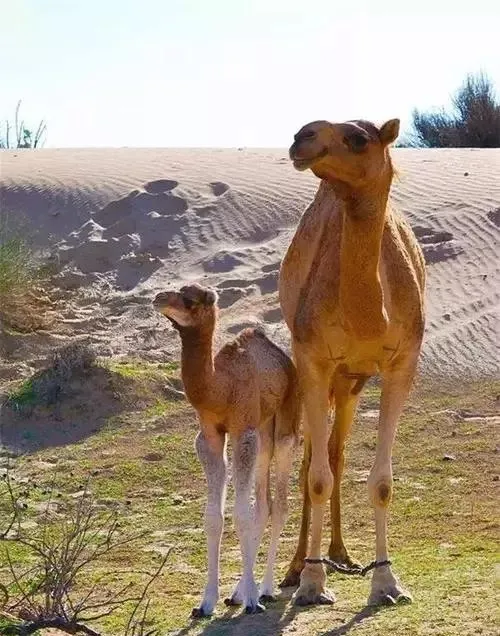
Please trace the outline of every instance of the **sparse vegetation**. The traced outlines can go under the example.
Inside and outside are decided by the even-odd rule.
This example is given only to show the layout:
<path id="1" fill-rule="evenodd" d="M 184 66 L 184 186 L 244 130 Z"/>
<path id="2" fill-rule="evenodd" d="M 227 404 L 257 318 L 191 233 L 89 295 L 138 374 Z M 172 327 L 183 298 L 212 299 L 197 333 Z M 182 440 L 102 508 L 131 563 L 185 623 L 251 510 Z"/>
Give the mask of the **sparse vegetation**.
<path id="1" fill-rule="evenodd" d="M 204 584 L 206 554 L 203 530 L 204 479 L 192 445 L 198 426 L 193 412 L 185 402 L 171 403 L 166 413 L 132 405 L 112 415 L 104 427 L 59 447 L 49 446 L 13 461 L 12 472 L 20 488 L 29 491 L 22 499 L 25 534 L 30 524 L 42 524 L 47 498 L 42 492 L 53 490 L 54 516 L 63 515 L 65 500 L 78 501 L 89 473 L 93 476 L 89 489 L 102 515 L 119 511 L 120 533 L 145 534 L 125 548 L 119 548 L 89 565 L 88 575 L 75 586 L 75 595 L 86 595 L 104 572 L 117 575 L 105 584 L 111 597 L 130 579 L 121 579 L 123 570 L 152 572 L 169 549 L 168 573 L 154 589 L 148 612 L 161 634 L 192 636 L 228 636 L 234 634 L 317 636 L 339 636 L 349 634 L 415 636 L 496 635 L 498 618 L 494 568 L 497 546 L 495 509 L 498 466 L 494 441 L 500 386 L 487 381 L 471 386 L 448 386 L 442 393 L 428 386 L 413 395 L 400 424 L 394 455 L 395 493 L 390 531 L 391 555 L 397 573 L 415 596 L 413 605 L 374 611 L 364 608 L 370 585 L 365 579 L 331 575 L 329 583 L 339 598 L 335 606 L 297 609 L 290 605 L 291 590 L 286 590 L 264 615 L 248 617 L 219 603 L 215 618 L 192 623 L 188 618 Z M 379 387 L 370 386 L 365 394 L 349 446 L 344 489 L 346 543 L 364 564 L 373 559 L 374 541 L 372 514 L 366 491 L 366 476 L 374 457 L 376 422 L 372 410 L 378 407 Z M 126 376 L 110 370 L 117 382 L 127 382 L 126 394 L 140 394 L 148 386 L 150 405 L 164 398 L 160 388 L 165 374 L 160 365 L 130 360 L 110 365 L 126 369 Z M 293 473 L 290 507 L 292 511 L 280 545 L 278 575 L 284 573 L 296 545 L 301 503 L 298 484 L 299 452 Z M 236 537 L 228 511 L 225 522 L 221 568 L 223 595 L 231 591 L 239 575 L 239 557 Z M 132 606 L 121 605 L 94 628 L 107 636 L 124 635 Z M 28 550 L 14 542 L 8 542 L 14 564 L 21 572 L 34 566 Z M 66 413 L 67 393 L 60 393 L 58 414 L 73 424 L 72 410 Z M 0 508 L 0 530 L 7 527 L 11 519 L 8 506 Z M 0 582 L 10 581 L 8 565 L 0 558 Z M 263 573 L 265 542 L 259 556 L 257 577 Z M 89 399 L 82 394 L 73 398 L 79 403 Z M 93 401 L 96 405 L 105 398 L 95 395 Z M 107 599 L 103 587 L 98 601 Z"/>
<path id="2" fill-rule="evenodd" d="M 0 211 L 0 328 L 5 325 L 19 331 L 32 331 L 47 326 L 47 308 L 51 303 L 44 290 L 44 285 L 50 272 L 42 266 L 41 260 L 27 238 L 25 233 L 19 223 L 15 221 L 13 216 L 4 211 Z"/>
<path id="3" fill-rule="evenodd" d="M 104 512 L 93 499 L 87 484 L 76 500 L 59 500 L 57 516 L 53 514 L 53 502 L 59 493 L 51 489 L 42 504 L 45 508 L 40 522 L 35 529 L 23 530 L 24 505 L 20 498 L 27 499 L 29 487 L 15 494 L 8 473 L 4 479 L 7 485 L 9 503 L 13 510 L 14 523 L 11 518 L 8 531 L 1 536 L 10 581 L 0 587 L 4 597 L 0 616 L 13 618 L 14 622 L 4 627 L 4 634 L 23 636 L 34 633 L 43 628 L 56 628 L 65 633 L 100 636 L 100 632 L 90 625 L 112 614 L 119 607 L 134 604 L 122 636 L 152 636 L 158 632 L 148 627 L 149 589 L 162 572 L 166 564 L 169 552 L 164 555 L 155 571 L 151 574 L 134 572 L 132 565 L 123 573 L 101 572 L 88 590 L 82 591 L 81 581 L 85 580 L 93 566 L 98 566 L 111 552 L 128 547 L 148 534 L 147 530 L 134 533 L 122 533 L 118 511 Z M 11 549 L 12 544 L 23 549 L 28 564 L 15 563 Z M 127 575 L 129 580 L 111 592 L 107 587 L 109 580 L 116 582 Z M 146 581 L 141 584 L 132 578 L 138 576 Z"/>
<path id="4" fill-rule="evenodd" d="M 94 351 L 86 341 L 80 340 L 60 348 L 53 353 L 46 368 L 25 381 L 8 395 L 7 405 L 14 410 L 27 412 L 36 405 L 43 405 L 48 406 L 55 403 L 70 380 L 88 370 L 96 363 L 96 357 Z"/>
<path id="5" fill-rule="evenodd" d="M 36 128 L 29 127 L 20 116 L 21 99 L 17 104 L 15 111 L 14 119 L 13 123 L 7 119 L 3 121 L 3 126 L 0 130 L 0 149 L 33 149 L 43 146 L 47 129 L 45 121 L 41 120 Z"/>
<path id="6" fill-rule="evenodd" d="M 500 103 L 496 98 L 494 86 L 487 76 L 480 73 L 476 75 L 469 74 L 462 85 L 452 98 L 452 108 L 450 112 L 443 108 L 434 112 L 426 112 L 415 109 L 413 113 L 413 129 L 405 141 L 399 144 L 417 147 L 469 147 L 492 148 L 500 147 Z"/>

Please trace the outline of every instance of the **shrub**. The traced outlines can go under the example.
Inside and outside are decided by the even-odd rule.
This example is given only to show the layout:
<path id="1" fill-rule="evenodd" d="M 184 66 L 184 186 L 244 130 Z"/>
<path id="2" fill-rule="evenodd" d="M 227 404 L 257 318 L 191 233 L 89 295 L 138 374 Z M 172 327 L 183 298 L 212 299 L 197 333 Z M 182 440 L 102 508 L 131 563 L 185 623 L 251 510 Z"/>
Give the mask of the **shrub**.
<path id="1" fill-rule="evenodd" d="M 500 147 L 500 104 L 496 98 L 493 84 L 486 75 L 481 73 L 476 75 L 469 74 L 452 99 L 452 111 L 448 112 L 444 109 L 434 112 L 424 112 L 417 109 L 413 110 L 413 130 L 403 145 L 419 147 L 478 147 L 487 148 Z"/>
<path id="2" fill-rule="evenodd" d="M 80 340 L 61 347 L 53 353 L 46 368 L 38 372 L 24 383 L 7 398 L 7 405 L 17 412 L 28 413 L 38 404 L 47 406 L 54 404 L 72 379 L 80 375 L 94 366 L 96 362 L 96 354 L 86 340 Z"/>

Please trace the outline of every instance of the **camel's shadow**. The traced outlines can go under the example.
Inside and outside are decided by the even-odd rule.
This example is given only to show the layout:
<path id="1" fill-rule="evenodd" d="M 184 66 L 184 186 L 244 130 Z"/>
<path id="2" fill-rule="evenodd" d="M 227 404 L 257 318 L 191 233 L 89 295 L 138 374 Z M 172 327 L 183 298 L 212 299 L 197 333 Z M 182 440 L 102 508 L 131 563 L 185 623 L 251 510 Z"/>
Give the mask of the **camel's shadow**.
<path id="1" fill-rule="evenodd" d="M 279 636 L 283 634 L 298 615 L 313 611 L 311 607 L 298 607 L 290 604 L 290 599 L 294 590 L 288 588 L 280 594 L 275 602 L 268 606 L 264 614 L 248 615 L 241 613 L 241 609 L 235 608 L 230 608 L 222 615 L 210 620 L 200 631 L 201 626 L 199 620 L 192 620 L 189 625 L 176 632 L 174 636 L 189 636 L 196 633 L 202 636 Z M 338 625 L 330 630 L 318 634 L 318 636 L 342 636 L 349 633 L 352 629 L 367 619 L 371 618 L 383 608 L 380 607 L 366 606 L 345 621 L 341 618 L 342 624 Z M 339 613 L 332 611 L 332 621 L 339 621 Z"/>

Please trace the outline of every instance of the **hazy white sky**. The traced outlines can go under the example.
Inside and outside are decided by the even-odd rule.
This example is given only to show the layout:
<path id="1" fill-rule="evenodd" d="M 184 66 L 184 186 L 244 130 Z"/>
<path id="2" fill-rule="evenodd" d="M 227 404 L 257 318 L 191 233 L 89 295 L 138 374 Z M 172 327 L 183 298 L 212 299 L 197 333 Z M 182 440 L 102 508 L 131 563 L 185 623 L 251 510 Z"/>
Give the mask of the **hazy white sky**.
<path id="1" fill-rule="evenodd" d="M 443 105 L 468 72 L 485 70 L 500 90 L 500 11 L 496 0 L 185 0 L 0 0 L 0 118 L 11 117 L 17 100 L 22 99 L 25 119 L 34 123 L 42 117 L 48 121 L 48 146 L 288 146 L 295 131 L 311 119 L 343 120 L 360 117 L 377 121 L 398 116 L 407 125 L 412 108 Z"/>

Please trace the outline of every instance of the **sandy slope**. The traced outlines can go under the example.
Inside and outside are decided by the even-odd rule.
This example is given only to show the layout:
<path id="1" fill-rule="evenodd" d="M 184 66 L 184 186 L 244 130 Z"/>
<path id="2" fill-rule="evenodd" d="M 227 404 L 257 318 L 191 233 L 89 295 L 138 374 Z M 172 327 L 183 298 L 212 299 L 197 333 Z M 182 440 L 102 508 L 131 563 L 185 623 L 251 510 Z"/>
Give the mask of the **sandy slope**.
<path id="1" fill-rule="evenodd" d="M 37 364 L 47 349 L 66 340 L 72 334 L 88 334 L 104 355 L 134 354 L 151 360 L 177 354 L 178 343 L 167 323 L 150 308 L 150 300 L 158 290 L 195 279 L 218 288 L 222 300 L 221 335 L 238 331 L 244 325 L 265 322 L 270 335 L 286 346 L 289 334 L 281 321 L 276 292 L 279 263 L 303 210 L 313 196 L 318 183 L 313 175 L 294 172 L 285 150 L 181 150 L 124 148 L 67 150 L 1 151 L 1 209 L 21 221 L 40 247 L 49 247 L 63 268 L 57 279 L 67 305 L 52 333 L 17 339 L 10 344 L 10 362 Z M 401 176 L 393 188 L 393 201 L 406 215 L 422 243 L 428 264 L 428 322 L 421 367 L 424 374 L 466 377 L 499 374 L 498 327 L 499 282 L 498 247 L 500 216 L 500 150 L 394 150 L 394 157 Z"/>

